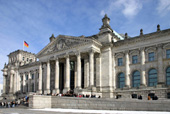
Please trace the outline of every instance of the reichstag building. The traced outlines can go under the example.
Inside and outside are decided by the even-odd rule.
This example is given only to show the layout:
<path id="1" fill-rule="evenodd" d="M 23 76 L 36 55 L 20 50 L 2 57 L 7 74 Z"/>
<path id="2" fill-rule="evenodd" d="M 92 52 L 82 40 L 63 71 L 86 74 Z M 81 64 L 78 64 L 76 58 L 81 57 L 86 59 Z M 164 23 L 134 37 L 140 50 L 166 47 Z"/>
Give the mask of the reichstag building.
<path id="1" fill-rule="evenodd" d="M 161 30 L 159 24 L 155 32 L 147 34 L 143 34 L 143 29 L 140 30 L 139 36 L 133 37 L 129 37 L 127 33 L 124 35 L 116 33 L 109 24 L 111 18 L 108 18 L 106 14 L 102 20 L 103 24 L 100 29 L 99 33 L 89 37 L 81 36 L 77 37 L 73 36 L 60 35 L 56 37 L 53 34 L 49 39 L 49 44 L 36 54 L 21 50 L 19 50 L 12 52 L 8 55 L 9 60 L 2 70 L 3 74 L 3 96 L 13 98 L 24 95 L 39 94 L 52 94 L 65 93 L 70 90 L 74 90 L 74 93 L 87 95 L 85 94 L 100 96 L 103 98 L 114 98 L 116 97 L 129 98 L 133 95 L 142 95 L 142 97 L 147 99 L 148 95 L 156 95 L 160 99 L 170 98 L 170 29 Z"/>

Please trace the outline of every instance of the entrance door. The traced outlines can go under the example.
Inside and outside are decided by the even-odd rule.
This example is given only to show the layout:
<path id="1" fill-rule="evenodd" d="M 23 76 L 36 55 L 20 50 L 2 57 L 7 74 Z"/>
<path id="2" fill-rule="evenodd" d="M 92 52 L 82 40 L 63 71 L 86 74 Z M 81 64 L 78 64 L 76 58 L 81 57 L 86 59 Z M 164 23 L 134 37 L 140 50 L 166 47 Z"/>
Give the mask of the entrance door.
<path id="1" fill-rule="evenodd" d="M 59 71 L 60 69 L 59 74 L 59 87 L 60 93 L 63 93 L 64 85 L 64 63 L 60 63 L 59 66 Z"/>

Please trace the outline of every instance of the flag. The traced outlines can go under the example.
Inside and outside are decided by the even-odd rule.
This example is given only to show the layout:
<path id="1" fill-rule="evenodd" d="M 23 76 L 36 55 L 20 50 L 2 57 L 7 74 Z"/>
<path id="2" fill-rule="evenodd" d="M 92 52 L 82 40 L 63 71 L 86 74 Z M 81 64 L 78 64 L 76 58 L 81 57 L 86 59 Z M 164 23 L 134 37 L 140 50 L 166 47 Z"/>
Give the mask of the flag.
<path id="1" fill-rule="evenodd" d="M 28 49 L 29 46 L 27 42 L 25 40 L 24 43 L 24 47 L 25 45 Z"/>

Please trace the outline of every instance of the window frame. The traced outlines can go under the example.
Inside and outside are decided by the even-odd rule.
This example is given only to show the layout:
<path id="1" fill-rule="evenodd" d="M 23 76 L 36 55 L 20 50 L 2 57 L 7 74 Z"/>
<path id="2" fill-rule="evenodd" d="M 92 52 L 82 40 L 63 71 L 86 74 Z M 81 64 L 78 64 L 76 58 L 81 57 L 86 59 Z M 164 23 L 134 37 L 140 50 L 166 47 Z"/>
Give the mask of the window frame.
<path id="1" fill-rule="evenodd" d="M 169 73 L 170 74 L 170 67 L 167 67 L 167 69 L 166 69 L 166 85 L 168 85 L 169 86 L 170 85 L 170 75 L 169 76 L 167 76 L 167 73 Z M 169 79 L 169 84 L 168 84 L 168 79 Z M 168 72 L 167 70 L 169 70 Z M 167 78 L 169 78 L 167 79 Z"/>
<path id="2" fill-rule="evenodd" d="M 122 72 L 118 74 L 117 79 L 118 77 L 117 84 L 117 88 L 122 89 L 124 86 L 125 88 L 125 76 L 123 72 Z M 121 76 L 122 73 L 122 78 Z M 124 80 L 121 80 L 122 79 Z M 121 83 L 122 83 L 122 84 L 121 85 Z"/>
<path id="3" fill-rule="evenodd" d="M 137 64 L 138 62 L 138 55 L 132 55 L 132 64 Z M 134 58 L 135 57 L 137 58 Z"/>
<path id="4" fill-rule="evenodd" d="M 117 62 L 118 60 L 118 66 L 123 66 L 123 58 L 118 58 Z M 121 60 L 121 61 L 120 62 L 120 60 Z"/>
<path id="5" fill-rule="evenodd" d="M 155 61 L 155 52 L 149 52 L 148 55 L 148 61 L 150 62 Z M 149 55 L 154 54 L 151 56 Z"/>
<path id="6" fill-rule="evenodd" d="M 141 83 L 140 77 L 141 78 L 140 72 L 137 70 L 135 70 L 132 74 L 132 87 L 139 87 Z M 138 77 L 138 79 L 133 79 L 136 77 Z M 136 75 L 135 73 L 139 73 L 139 74 Z M 138 84 L 137 85 L 137 86 L 134 85 Z M 138 81 L 140 82 L 135 82 Z"/>
<path id="7" fill-rule="evenodd" d="M 153 87 L 157 85 L 158 81 L 158 74 L 157 70 L 154 68 L 153 68 L 149 70 L 148 73 L 148 85 L 149 87 Z M 152 73 L 150 72 L 153 70 L 155 70 L 157 72 Z M 151 81 L 154 80 L 157 80 L 155 81 Z M 155 75 L 157 76 L 154 76 Z M 151 84 L 152 84 L 152 85 L 151 86 Z M 152 80 L 151 80 L 151 79 L 152 79 Z"/>
<path id="8" fill-rule="evenodd" d="M 170 49 L 166 49 L 166 55 L 166 59 L 170 59 Z M 168 50 L 169 52 L 168 54 L 167 52 Z M 169 56 L 169 57 L 168 58 L 168 56 Z"/>

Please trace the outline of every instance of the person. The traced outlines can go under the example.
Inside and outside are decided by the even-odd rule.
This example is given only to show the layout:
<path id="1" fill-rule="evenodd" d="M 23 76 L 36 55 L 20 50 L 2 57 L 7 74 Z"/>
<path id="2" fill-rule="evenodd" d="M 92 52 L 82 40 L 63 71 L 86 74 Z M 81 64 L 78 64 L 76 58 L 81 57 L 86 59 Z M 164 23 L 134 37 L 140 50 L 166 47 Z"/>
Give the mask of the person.
<path id="1" fill-rule="evenodd" d="M 151 98 L 152 97 L 148 96 L 148 100 L 151 100 Z"/>
<path id="2" fill-rule="evenodd" d="M 139 100 L 142 100 L 142 96 L 140 94 L 138 97 Z"/>

